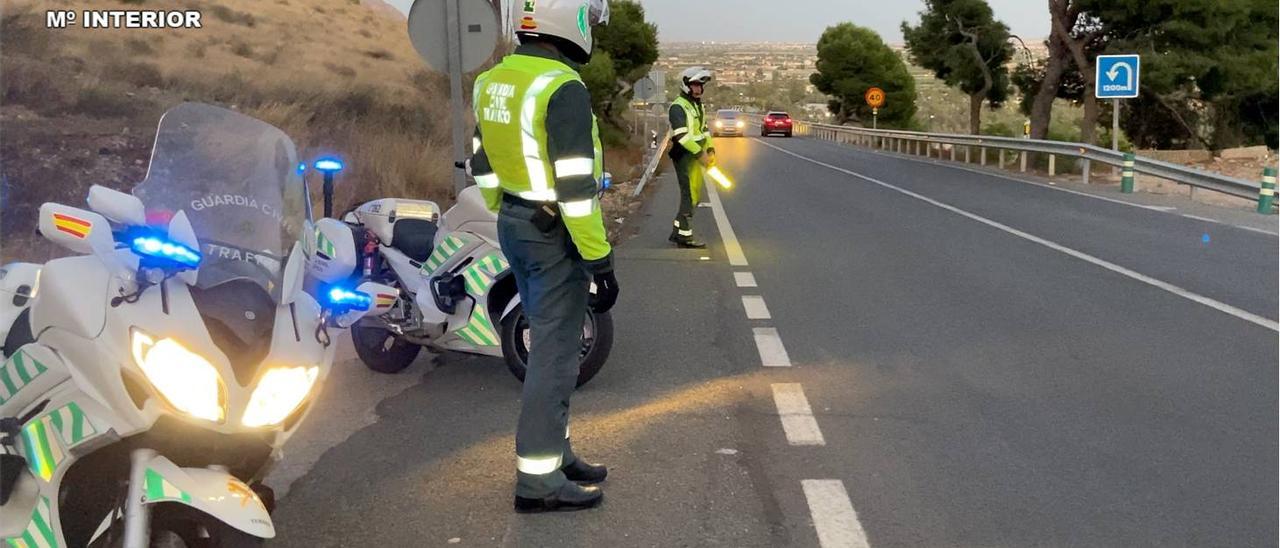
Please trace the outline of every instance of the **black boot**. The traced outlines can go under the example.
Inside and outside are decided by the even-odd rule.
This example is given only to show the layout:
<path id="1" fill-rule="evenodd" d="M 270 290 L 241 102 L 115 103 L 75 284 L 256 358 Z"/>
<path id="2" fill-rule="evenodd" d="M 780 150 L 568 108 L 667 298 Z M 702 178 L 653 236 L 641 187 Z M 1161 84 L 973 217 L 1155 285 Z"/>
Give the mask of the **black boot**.
<path id="1" fill-rule="evenodd" d="M 599 505 L 603 498 L 603 491 L 598 486 L 583 486 L 571 481 L 561 486 L 555 493 L 543 498 L 528 498 L 515 496 L 514 508 L 517 513 L 534 513 L 574 511 L 592 508 Z"/>
<path id="2" fill-rule="evenodd" d="M 607 478 L 608 471 L 606 466 L 599 464 L 591 464 L 585 462 L 579 458 L 569 465 L 564 466 L 561 470 L 570 481 L 582 484 L 593 484 L 602 482 Z"/>
<path id="3" fill-rule="evenodd" d="M 687 237 L 684 237 L 674 240 L 678 247 L 689 249 L 703 249 L 707 247 L 705 243 L 691 236 Z"/>

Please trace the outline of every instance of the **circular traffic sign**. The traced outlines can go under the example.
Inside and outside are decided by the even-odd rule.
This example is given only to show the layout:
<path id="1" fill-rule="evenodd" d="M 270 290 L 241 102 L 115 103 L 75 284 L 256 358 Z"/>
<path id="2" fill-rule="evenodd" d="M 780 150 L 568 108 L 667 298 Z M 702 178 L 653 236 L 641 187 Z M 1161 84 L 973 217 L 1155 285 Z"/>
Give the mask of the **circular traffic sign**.
<path id="1" fill-rule="evenodd" d="M 885 102 L 885 92 L 881 89 L 877 87 L 871 87 L 865 93 L 864 97 L 868 105 L 877 109 L 883 106 Z"/>
<path id="2" fill-rule="evenodd" d="M 411 42 L 417 52 L 431 69 L 448 74 L 449 34 L 446 2 L 455 2 L 458 10 L 457 33 L 460 37 L 461 57 L 460 72 L 470 72 L 476 70 L 492 57 L 497 46 L 500 27 L 496 10 L 488 0 L 414 0 L 408 15 L 408 29 Z"/>

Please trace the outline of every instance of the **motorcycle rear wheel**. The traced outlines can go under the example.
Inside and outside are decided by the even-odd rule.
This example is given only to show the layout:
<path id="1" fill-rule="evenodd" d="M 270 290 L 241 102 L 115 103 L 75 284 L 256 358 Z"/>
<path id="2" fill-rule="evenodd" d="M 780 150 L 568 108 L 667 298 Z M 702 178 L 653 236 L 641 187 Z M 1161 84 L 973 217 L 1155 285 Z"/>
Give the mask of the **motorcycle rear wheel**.
<path id="1" fill-rule="evenodd" d="M 581 387 L 599 373 L 609 356 L 613 342 L 613 324 L 611 316 L 608 312 L 598 314 L 588 311 L 584 325 L 583 346 L 580 356 L 579 371 L 575 387 Z M 501 339 L 504 358 L 509 371 L 523 383 L 527 372 L 529 337 L 529 325 L 521 304 L 516 306 L 502 323 L 501 330 Z"/>

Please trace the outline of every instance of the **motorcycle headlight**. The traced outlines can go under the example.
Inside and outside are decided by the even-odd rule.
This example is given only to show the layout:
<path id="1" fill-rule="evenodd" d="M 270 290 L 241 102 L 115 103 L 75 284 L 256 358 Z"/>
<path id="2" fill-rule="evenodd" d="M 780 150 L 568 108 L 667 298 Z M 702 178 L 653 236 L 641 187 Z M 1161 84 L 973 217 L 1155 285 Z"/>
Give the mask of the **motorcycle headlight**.
<path id="1" fill-rule="evenodd" d="M 310 392 L 318 376 L 319 368 L 315 366 L 309 367 L 278 367 L 266 370 L 253 393 L 242 417 L 242 421 L 245 426 L 252 427 L 268 426 L 280 423 L 292 413 L 300 405 Z"/>
<path id="2" fill-rule="evenodd" d="M 197 353 L 191 351 L 172 338 L 158 340 L 136 328 L 132 332 L 131 348 L 133 358 L 150 383 L 170 405 L 180 411 L 197 418 L 217 422 L 223 421 L 225 416 L 226 391 L 218 372 L 211 363 Z"/>

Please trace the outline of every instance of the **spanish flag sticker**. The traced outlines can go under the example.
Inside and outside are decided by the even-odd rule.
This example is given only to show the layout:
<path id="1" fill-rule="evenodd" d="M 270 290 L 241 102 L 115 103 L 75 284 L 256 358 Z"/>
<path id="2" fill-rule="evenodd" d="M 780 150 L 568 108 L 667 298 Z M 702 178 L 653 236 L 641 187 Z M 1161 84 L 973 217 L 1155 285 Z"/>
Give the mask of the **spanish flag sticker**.
<path id="1" fill-rule="evenodd" d="M 391 307 L 395 302 L 397 297 L 394 294 L 380 293 L 376 295 L 375 306 L 378 308 Z"/>
<path id="2" fill-rule="evenodd" d="M 91 232 L 93 224 L 90 221 L 69 215 L 58 213 L 53 214 L 54 225 L 57 230 L 70 235 L 79 239 L 86 239 Z"/>
<path id="3" fill-rule="evenodd" d="M 524 16 L 521 20 L 520 29 L 523 30 L 532 30 L 537 29 L 537 25 L 532 17 L 528 16 Z"/>

